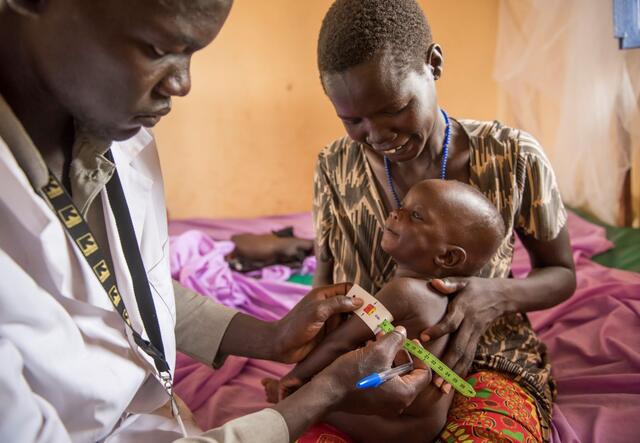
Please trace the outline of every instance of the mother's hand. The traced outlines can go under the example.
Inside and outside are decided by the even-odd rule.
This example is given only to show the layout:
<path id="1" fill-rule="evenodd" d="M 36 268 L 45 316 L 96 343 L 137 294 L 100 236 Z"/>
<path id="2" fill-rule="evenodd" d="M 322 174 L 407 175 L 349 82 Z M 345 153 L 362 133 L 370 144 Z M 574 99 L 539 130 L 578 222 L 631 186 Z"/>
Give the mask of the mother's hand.
<path id="1" fill-rule="evenodd" d="M 448 367 L 461 376 L 465 376 L 473 361 L 480 338 L 492 322 L 507 311 L 505 297 L 502 296 L 504 289 L 504 279 L 494 279 L 474 277 L 436 279 L 431 281 L 431 286 L 444 295 L 454 295 L 447 308 L 447 312 L 440 322 L 423 331 L 421 338 L 423 342 L 437 339 L 447 334 L 452 334 L 442 360 Z M 437 377 L 434 381 L 438 386 L 442 386 L 442 380 Z"/>

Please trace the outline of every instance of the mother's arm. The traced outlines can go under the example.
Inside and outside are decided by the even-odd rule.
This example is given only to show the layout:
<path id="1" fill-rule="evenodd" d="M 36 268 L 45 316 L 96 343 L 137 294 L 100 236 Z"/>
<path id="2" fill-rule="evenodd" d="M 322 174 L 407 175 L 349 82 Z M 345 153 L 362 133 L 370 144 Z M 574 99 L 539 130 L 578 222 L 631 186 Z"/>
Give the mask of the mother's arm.
<path id="1" fill-rule="evenodd" d="M 316 241 L 314 249 L 316 258 L 316 268 L 313 280 L 313 287 L 327 286 L 333 284 L 333 269 L 334 261 L 328 247 L 321 248 Z"/>
<path id="2" fill-rule="evenodd" d="M 569 298 L 575 290 L 576 284 L 575 268 L 570 245 L 568 232 L 565 225 L 554 240 L 546 241 L 538 240 L 530 235 L 518 233 L 529 255 L 532 267 L 531 271 L 525 279 L 472 277 L 466 278 L 449 278 L 445 281 L 434 280 L 431 286 L 445 294 L 457 294 L 449 305 L 447 314 L 441 322 L 434 326 L 425 330 L 421 338 L 425 341 L 432 340 L 446 334 L 452 334 L 449 347 L 442 360 L 457 373 L 465 374 L 473 360 L 479 339 L 491 322 L 507 312 L 526 312 L 549 308 L 556 305 Z"/>
<path id="3" fill-rule="evenodd" d="M 333 284 L 333 274 L 334 258 L 333 253 L 329 244 L 332 236 L 332 231 L 336 226 L 336 222 L 335 210 L 333 201 L 336 196 L 335 183 L 330 177 L 329 170 L 326 164 L 326 158 L 323 152 L 321 152 L 316 163 L 314 175 L 314 189 L 312 207 L 312 213 L 315 235 L 314 249 L 316 260 L 316 270 L 314 274 L 313 285 L 315 287 L 324 286 Z"/>
<path id="4" fill-rule="evenodd" d="M 576 275 L 568 231 L 565 224 L 555 239 L 548 241 L 537 240 L 533 236 L 520 233 L 518 235 L 528 253 L 531 262 L 532 270 L 525 279 L 507 279 L 506 288 L 502 295 L 509 303 L 507 311 L 518 312 L 528 312 L 552 307 L 568 299 L 576 289 Z"/>

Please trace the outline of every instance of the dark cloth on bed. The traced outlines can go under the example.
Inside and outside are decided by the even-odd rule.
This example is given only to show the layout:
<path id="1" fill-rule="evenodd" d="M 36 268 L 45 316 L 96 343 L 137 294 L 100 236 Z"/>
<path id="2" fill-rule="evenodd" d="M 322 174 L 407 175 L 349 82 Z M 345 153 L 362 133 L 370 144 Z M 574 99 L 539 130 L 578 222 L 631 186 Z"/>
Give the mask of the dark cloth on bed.
<path id="1" fill-rule="evenodd" d="M 515 239 L 514 231 L 518 230 L 545 241 L 556 237 L 566 222 L 566 214 L 551 166 L 538 142 L 525 132 L 503 126 L 499 122 L 460 120 L 470 140 L 470 184 L 478 189 L 497 207 L 504 219 L 507 234 L 497 252 L 478 275 L 489 278 L 509 278 Z M 334 260 L 333 281 L 353 281 L 375 294 L 393 274 L 395 265 L 391 257 L 381 249 L 380 243 L 387 214 L 380 197 L 372 171 L 366 159 L 363 146 L 346 137 L 331 144 L 320 153 L 316 169 L 314 196 L 314 219 L 317 252 L 321 257 Z M 496 320 L 483 335 L 479 343 L 472 371 L 487 369 L 499 371 L 510 376 L 532 395 L 536 402 L 540 416 L 544 440 L 549 440 L 552 404 L 555 393 L 555 385 L 551 377 L 545 346 L 538 340 L 525 314 L 507 314 Z"/>

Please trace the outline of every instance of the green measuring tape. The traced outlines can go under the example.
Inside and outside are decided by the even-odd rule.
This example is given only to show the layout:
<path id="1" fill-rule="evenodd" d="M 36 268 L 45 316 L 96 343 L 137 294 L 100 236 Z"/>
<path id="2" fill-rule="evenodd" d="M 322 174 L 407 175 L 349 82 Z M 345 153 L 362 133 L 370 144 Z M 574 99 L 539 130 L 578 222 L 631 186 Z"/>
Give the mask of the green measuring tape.
<path id="1" fill-rule="evenodd" d="M 443 379 L 459 392 L 468 397 L 473 397 L 477 394 L 471 385 L 444 364 L 444 363 L 423 347 L 409 340 L 404 340 L 403 348 L 426 364 Z M 394 330 L 394 326 L 388 320 L 384 320 L 379 326 L 382 331 L 386 334 Z"/>

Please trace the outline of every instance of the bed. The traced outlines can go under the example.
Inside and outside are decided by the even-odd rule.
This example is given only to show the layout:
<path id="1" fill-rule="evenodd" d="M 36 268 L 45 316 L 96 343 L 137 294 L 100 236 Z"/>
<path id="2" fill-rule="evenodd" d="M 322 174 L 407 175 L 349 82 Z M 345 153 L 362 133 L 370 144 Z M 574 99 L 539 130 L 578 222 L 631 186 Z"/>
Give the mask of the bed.
<path id="1" fill-rule="evenodd" d="M 579 287 L 571 300 L 549 310 L 532 313 L 530 317 L 535 328 L 548 347 L 559 392 L 553 415 L 553 441 L 565 443 L 583 442 L 622 443 L 640 441 L 640 230 L 604 227 L 571 211 L 568 221 Z M 219 302 L 264 319 L 272 320 L 281 317 L 307 292 L 314 268 L 313 257 L 306 260 L 300 274 L 281 266 L 270 267 L 251 277 L 231 271 L 222 259 L 232 246 L 227 240 L 232 234 L 242 232 L 262 233 L 292 225 L 298 237 L 311 238 L 313 234 L 310 213 L 256 219 L 216 220 L 195 219 L 170 221 L 172 274 L 182 283 Z M 267 407 L 260 379 L 266 377 L 280 377 L 288 371 L 288 365 L 231 356 L 219 370 L 210 369 L 179 354 L 176 373 L 176 391 L 190 407 L 201 427 L 205 429 L 218 426 L 233 418 Z M 518 243 L 513 263 L 513 271 L 516 278 L 526 275 L 529 266 L 525 250 Z"/>

